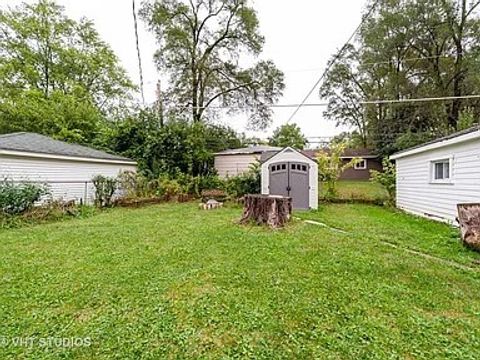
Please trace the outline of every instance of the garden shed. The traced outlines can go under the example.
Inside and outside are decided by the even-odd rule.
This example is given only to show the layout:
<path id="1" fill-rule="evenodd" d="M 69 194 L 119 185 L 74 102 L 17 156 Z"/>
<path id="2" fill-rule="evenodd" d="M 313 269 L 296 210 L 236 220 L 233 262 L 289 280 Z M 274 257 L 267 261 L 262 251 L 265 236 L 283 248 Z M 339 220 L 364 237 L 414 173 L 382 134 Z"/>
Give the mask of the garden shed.
<path id="1" fill-rule="evenodd" d="M 288 147 L 280 151 L 264 153 L 261 158 L 262 164 L 262 195 L 279 195 L 292 197 L 294 209 L 318 209 L 318 165 L 315 160 L 300 151 Z"/>
<path id="2" fill-rule="evenodd" d="M 25 182 L 47 184 L 54 199 L 61 199 L 66 201 L 73 200 L 85 203 L 93 202 L 95 193 L 92 179 L 97 175 L 115 177 L 122 171 L 136 171 L 136 162 L 127 158 L 83 146 L 62 142 L 39 134 L 22 132 L 3 135 L 0 135 L 0 178 L 18 183 Z"/>
<path id="3" fill-rule="evenodd" d="M 480 203 L 480 127 L 477 126 L 401 152 L 393 155 L 391 159 L 396 161 L 397 173 L 397 206 L 401 209 L 414 214 L 456 225 L 457 205 L 467 203 Z"/>

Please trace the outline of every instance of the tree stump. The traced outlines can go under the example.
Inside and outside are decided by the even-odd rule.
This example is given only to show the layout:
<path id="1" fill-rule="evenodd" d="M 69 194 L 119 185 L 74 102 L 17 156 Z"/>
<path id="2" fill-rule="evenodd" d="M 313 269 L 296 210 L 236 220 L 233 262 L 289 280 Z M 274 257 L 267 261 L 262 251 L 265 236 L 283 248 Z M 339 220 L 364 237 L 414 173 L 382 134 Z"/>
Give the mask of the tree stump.
<path id="1" fill-rule="evenodd" d="M 480 204 L 459 204 L 457 207 L 459 216 L 457 220 L 459 222 L 461 230 L 462 238 L 464 245 L 476 251 L 480 252 Z"/>
<path id="2" fill-rule="evenodd" d="M 265 224 L 273 228 L 278 228 L 282 227 L 291 219 L 292 209 L 292 198 L 279 196 L 255 195 L 248 195 L 244 197 L 244 211 L 240 223 L 245 224 L 250 222 L 254 222 L 259 225 Z"/>

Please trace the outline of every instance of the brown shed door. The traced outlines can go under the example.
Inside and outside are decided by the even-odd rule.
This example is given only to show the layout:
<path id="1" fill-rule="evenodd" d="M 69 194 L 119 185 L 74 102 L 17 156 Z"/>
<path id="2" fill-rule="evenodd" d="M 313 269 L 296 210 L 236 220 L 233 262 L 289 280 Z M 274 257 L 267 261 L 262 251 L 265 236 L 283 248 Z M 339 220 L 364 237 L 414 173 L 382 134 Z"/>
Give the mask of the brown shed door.
<path id="1" fill-rule="evenodd" d="M 309 209 L 309 173 L 310 169 L 308 164 L 297 162 L 286 162 L 282 163 L 276 163 L 269 166 L 270 182 L 269 191 L 271 195 L 275 195 L 288 196 L 292 197 L 293 203 L 293 207 L 296 209 Z"/>

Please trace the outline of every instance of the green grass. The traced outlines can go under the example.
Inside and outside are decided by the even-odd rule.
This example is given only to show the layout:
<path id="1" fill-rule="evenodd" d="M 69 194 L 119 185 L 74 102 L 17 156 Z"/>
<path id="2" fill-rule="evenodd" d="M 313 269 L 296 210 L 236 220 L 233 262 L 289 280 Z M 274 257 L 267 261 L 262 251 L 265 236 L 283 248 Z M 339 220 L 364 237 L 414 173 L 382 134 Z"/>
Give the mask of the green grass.
<path id="1" fill-rule="evenodd" d="M 276 231 L 236 225 L 242 210 L 229 208 L 208 212 L 198 210 L 194 204 L 170 204 L 136 210 L 115 209 L 91 218 L 0 232 L 0 340 L 21 337 L 92 338 L 90 347 L 53 347 L 0 345 L 0 359 L 89 359 L 234 358 L 349 359 L 420 358 L 478 359 L 480 355 L 480 273 L 460 269 L 384 246 L 381 241 L 385 239 L 405 247 L 414 247 L 440 257 L 468 265 L 479 256 L 460 247 L 451 228 L 384 209 L 357 205 L 330 205 L 317 212 L 298 213 L 302 217 L 323 222 L 353 232 L 342 234 L 297 220 L 285 230 Z"/>
<path id="2" fill-rule="evenodd" d="M 380 185 L 369 181 L 339 181 L 337 185 L 338 196 L 336 197 L 340 200 L 360 200 L 375 202 L 384 202 L 387 198 L 387 193 L 385 189 Z M 321 193 L 320 197 L 324 198 L 324 189 L 320 184 Z"/>

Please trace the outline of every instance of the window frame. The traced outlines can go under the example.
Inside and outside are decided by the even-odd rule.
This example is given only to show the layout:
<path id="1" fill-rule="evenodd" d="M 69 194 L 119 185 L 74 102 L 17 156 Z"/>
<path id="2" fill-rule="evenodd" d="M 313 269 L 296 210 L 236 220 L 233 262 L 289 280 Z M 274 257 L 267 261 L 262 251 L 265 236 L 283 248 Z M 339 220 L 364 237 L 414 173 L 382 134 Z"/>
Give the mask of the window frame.
<path id="1" fill-rule="evenodd" d="M 450 157 L 431 159 L 429 163 L 430 183 L 431 184 L 453 184 L 453 156 L 450 156 Z M 444 177 L 440 179 L 436 179 L 436 165 L 439 164 L 445 164 L 448 163 L 448 178 Z M 443 174 L 444 176 L 445 166 L 443 166 Z"/>
<path id="2" fill-rule="evenodd" d="M 368 166 L 367 159 L 363 158 L 361 158 L 361 162 L 355 163 L 354 166 L 354 170 L 359 170 L 357 171 L 366 170 L 368 169 Z M 363 166 L 361 167 L 358 165 L 362 164 L 363 162 Z"/>

